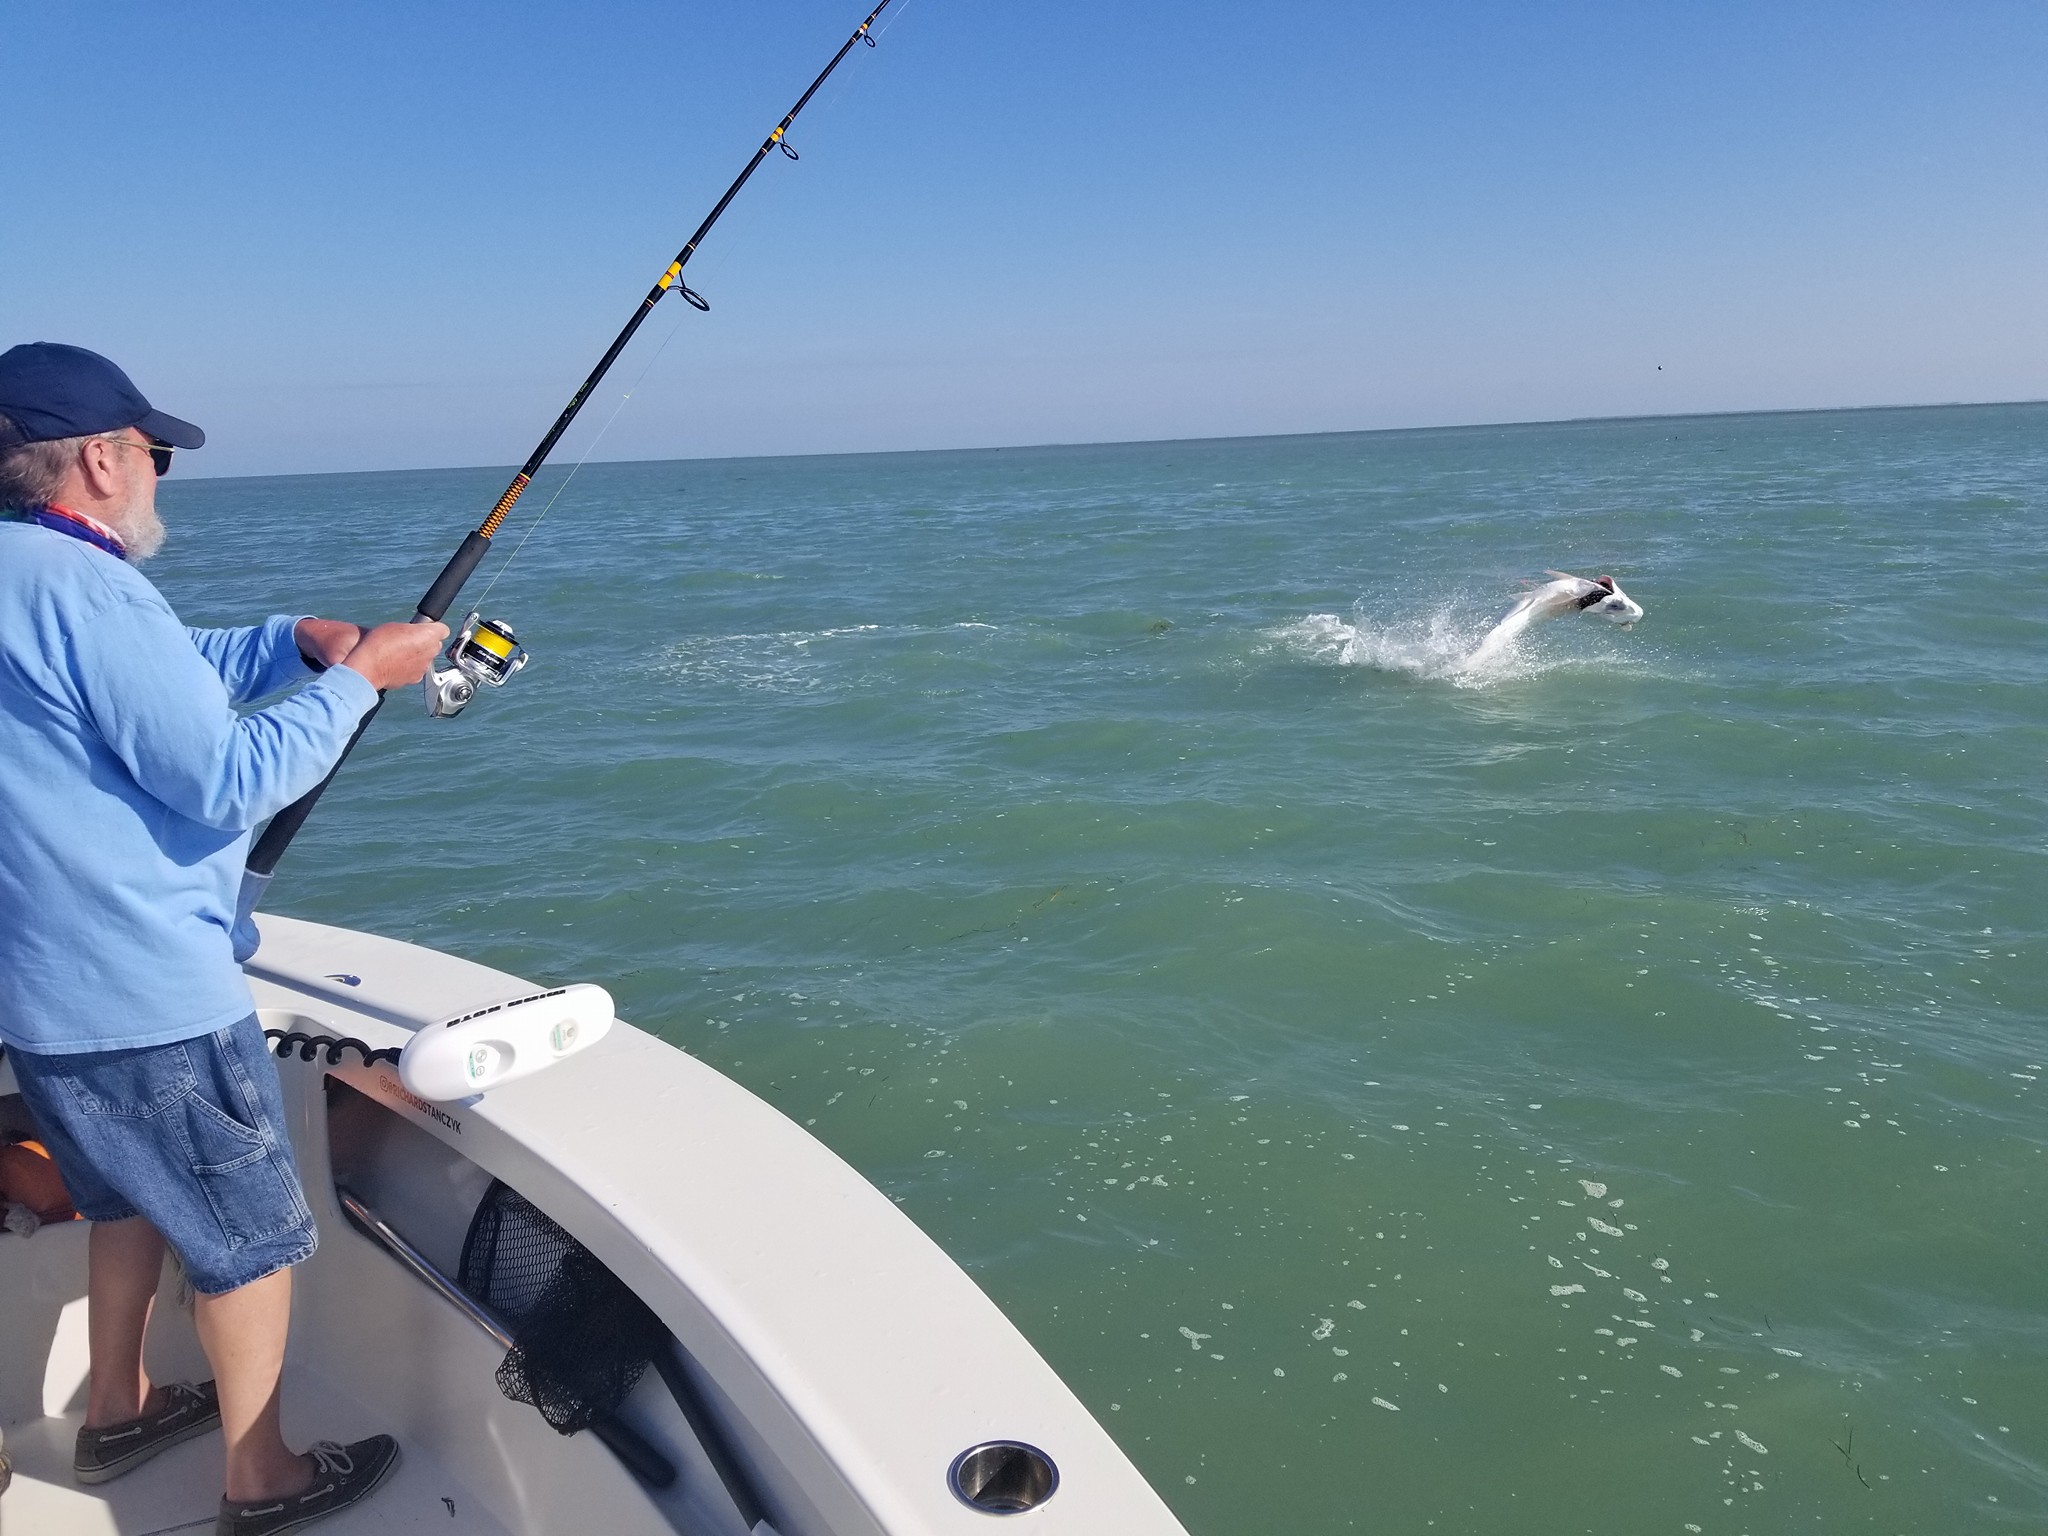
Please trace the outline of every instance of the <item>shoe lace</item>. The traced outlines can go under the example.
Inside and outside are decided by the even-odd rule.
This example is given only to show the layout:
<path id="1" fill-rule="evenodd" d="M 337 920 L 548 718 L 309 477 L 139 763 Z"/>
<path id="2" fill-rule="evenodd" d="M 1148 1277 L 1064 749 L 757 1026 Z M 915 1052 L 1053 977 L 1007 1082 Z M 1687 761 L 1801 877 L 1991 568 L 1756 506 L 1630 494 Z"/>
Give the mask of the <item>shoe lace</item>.
<path id="1" fill-rule="evenodd" d="M 342 1444 L 331 1441 L 321 1441 L 313 1444 L 309 1449 L 322 1473 L 333 1475 L 347 1475 L 354 1471 L 353 1461 L 347 1450 Z"/>

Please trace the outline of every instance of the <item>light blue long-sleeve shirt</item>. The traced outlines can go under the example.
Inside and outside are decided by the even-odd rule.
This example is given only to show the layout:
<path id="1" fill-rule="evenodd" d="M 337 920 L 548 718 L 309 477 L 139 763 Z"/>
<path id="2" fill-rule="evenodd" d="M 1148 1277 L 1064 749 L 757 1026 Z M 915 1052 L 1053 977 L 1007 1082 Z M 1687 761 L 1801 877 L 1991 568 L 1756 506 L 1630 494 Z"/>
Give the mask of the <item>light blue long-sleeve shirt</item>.
<path id="1" fill-rule="evenodd" d="M 252 997 L 232 953 L 230 935 L 250 829 L 322 781 L 377 694 L 367 679 L 343 665 L 314 676 L 297 653 L 292 615 L 243 629 L 187 629 L 151 583 L 125 561 L 65 534 L 29 524 L 0 522 L 0 1043 L 29 1052 L 62 1053 L 154 1045 L 210 1033 L 251 1013 Z M 246 716 L 232 708 L 296 685 L 290 696 Z"/>

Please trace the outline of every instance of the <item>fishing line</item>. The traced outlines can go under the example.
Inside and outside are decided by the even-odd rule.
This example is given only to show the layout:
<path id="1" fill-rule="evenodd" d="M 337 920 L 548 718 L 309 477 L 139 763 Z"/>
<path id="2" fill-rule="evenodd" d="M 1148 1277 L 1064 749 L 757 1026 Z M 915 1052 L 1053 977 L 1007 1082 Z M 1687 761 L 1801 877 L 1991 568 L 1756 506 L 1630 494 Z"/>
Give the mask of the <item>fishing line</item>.
<path id="1" fill-rule="evenodd" d="M 679 312 L 664 338 L 631 386 L 621 395 L 618 402 L 578 459 L 498 568 L 475 602 L 480 608 L 585 464 L 678 334 L 686 317 Z"/>
<path id="2" fill-rule="evenodd" d="M 860 76 L 846 75 L 837 79 L 829 94 L 814 106 L 813 126 L 821 126 L 830 120 L 832 112 L 860 85 Z M 898 9 L 871 35 L 876 46 L 907 12 L 914 0 L 899 0 Z"/>
<path id="3" fill-rule="evenodd" d="M 903 4 L 889 20 L 883 24 L 880 30 L 872 33 L 876 44 L 900 21 L 914 2 L 914 0 L 904 0 Z"/>

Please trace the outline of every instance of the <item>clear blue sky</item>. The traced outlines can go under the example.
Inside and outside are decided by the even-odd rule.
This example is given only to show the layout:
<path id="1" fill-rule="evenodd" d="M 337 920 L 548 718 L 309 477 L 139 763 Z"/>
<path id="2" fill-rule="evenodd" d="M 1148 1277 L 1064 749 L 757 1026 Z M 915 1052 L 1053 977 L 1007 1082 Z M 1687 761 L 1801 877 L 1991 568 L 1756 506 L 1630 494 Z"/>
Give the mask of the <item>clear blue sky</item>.
<path id="1" fill-rule="evenodd" d="M 714 311 L 689 316 L 597 453 L 642 458 L 1225 435 L 1594 415 L 2048 397 L 2048 9 L 2037 3 L 1393 4 L 896 0 L 880 49 L 857 51 L 793 133 L 803 161 L 766 165 L 690 269 Z M 554 4 L 74 4 L 12 5 L 0 43 L 11 105 L 0 229 L 0 340 L 72 340 L 114 355 L 162 407 L 200 421 L 214 440 L 180 472 L 229 474 L 517 462 L 752 147 L 860 17 L 859 0 L 730 5 L 601 0 Z M 683 309 L 662 307 L 612 377 L 632 383 Z M 564 447 L 579 454 L 610 409 L 603 400 Z"/>

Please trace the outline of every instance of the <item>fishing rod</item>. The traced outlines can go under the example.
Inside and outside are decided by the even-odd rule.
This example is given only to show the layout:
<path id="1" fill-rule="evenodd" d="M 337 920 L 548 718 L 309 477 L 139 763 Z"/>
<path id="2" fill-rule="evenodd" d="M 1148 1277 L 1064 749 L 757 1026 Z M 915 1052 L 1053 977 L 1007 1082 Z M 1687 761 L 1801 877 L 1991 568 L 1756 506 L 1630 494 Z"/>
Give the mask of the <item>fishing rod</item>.
<path id="1" fill-rule="evenodd" d="M 880 1 L 766 138 L 655 283 L 480 524 L 466 536 L 417 604 L 413 622 L 439 622 L 489 549 L 490 542 L 558 442 L 649 314 L 663 298 L 673 293 L 698 310 L 707 312 L 710 304 L 682 280 L 683 270 L 706 236 L 764 160 L 777 148 L 793 162 L 798 156 L 785 137 L 792 123 L 856 44 L 876 45 L 871 28 L 892 0 Z M 526 664 L 526 655 L 510 626 L 472 613 L 463 621 L 446 652 L 424 680 L 429 714 L 439 718 L 453 716 L 471 701 L 479 686 L 499 687 Z M 365 716 L 326 779 L 274 816 L 248 855 L 238 918 L 238 933 L 289 845 L 383 705 L 383 695 Z"/>

